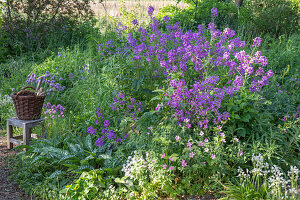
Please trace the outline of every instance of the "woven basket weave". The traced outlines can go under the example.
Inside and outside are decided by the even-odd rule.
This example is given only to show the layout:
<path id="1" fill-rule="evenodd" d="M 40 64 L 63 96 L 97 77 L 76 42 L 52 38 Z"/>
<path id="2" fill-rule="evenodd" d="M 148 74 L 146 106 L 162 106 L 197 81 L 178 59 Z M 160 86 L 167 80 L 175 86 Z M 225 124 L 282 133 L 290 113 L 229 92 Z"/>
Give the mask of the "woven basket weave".
<path id="1" fill-rule="evenodd" d="M 43 95 L 37 96 L 35 93 L 24 89 L 30 88 L 34 90 L 36 89 L 34 88 L 29 86 L 24 88 L 20 91 L 11 95 L 14 104 L 18 119 L 23 120 L 33 120 L 40 119 L 43 105 L 45 99 L 45 95 Z"/>

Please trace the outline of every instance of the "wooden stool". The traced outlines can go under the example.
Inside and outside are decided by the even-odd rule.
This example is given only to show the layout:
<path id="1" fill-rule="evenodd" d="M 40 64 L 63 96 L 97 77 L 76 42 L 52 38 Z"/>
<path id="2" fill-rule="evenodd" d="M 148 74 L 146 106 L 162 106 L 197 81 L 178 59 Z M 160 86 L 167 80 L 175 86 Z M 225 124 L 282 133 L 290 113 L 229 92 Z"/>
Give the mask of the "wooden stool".
<path id="1" fill-rule="evenodd" d="M 19 145 L 23 144 L 25 145 L 29 145 L 29 140 L 30 142 L 32 132 L 32 128 L 33 128 L 40 125 L 42 126 L 42 133 L 44 138 L 46 136 L 45 131 L 44 120 L 46 119 L 42 118 L 37 120 L 20 120 L 16 118 L 9 118 L 11 119 L 7 119 L 7 145 L 8 149 L 9 149 L 13 148 L 13 144 Z M 23 129 L 23 135 L 13 136 L 13 126 L 18 127 Z M 19 141 L 18 139 L 23 139 L 23 141 Z"/>

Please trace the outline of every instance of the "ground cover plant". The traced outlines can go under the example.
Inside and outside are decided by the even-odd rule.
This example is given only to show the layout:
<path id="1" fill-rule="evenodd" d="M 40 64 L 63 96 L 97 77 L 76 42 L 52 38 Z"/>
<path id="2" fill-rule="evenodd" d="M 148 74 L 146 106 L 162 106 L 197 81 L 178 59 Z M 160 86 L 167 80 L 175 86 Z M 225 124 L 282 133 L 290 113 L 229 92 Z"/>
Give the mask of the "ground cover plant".
<path id="1" fill-rule="evenodd" d="M 135 18 L 129 23 L 116 18 L 109 27 L 99 33 L 97 29 L 91 29 L 90 36 L 85 38 L 85 42 L 73 47 L 55 49 L 51 47 L 51 54 L 40 51 L 39 55 L 16 57 L 1 63 L 0 96 L 1 113 L 0 117 L 3 128 L 6 118 L 14 115 L 13 106 L 8 96 L 13 90 L 17 91 L 26 85 L 36 85 L 38 77 L 43 77 L 43 86 L 47 95 L 43 111 L 47 125 L 48 139 L 33 141 L 31 146 L 20 146 L 29 150 L 14 156 L 13 174 L 20 186 L 29 194 L 42 199 L 134 199 L 193 198 L 213 194 L 216 198 L 233 199 L 298 199 L 299 165 L 299 119 L 300 115 L 299 88 L 299 34 L 276 36 L 266 35 L 262 37 L 240 33 L 222 24 L 219 8 L 207 2 L 209 22 L 188 28 L 167 15 L 157 18 L 153 15 L 154 9 L 151 5 L 147 11 L 148 17 L 147 21 Z"/>

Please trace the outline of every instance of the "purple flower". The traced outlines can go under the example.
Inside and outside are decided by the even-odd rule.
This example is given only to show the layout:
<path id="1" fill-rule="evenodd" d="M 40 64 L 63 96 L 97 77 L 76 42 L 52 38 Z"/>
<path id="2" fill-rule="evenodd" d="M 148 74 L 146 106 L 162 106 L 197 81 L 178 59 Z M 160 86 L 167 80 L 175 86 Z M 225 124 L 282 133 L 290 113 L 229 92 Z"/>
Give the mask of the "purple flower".
<path id="1" fill-rule="evenodd" d="M 244 154 L 241 150 L 237 153 L 240 155 L 240 156 Z"/>
<path id="2" fill-rule="evenodd" d="M 100 147 L 104 145 L 103 138 L 100 137 L 100 139 L 99 137 L 95 143 L 96 145 Z"/>
<path id="3" fill-rule="evenodd" d="M 132 22 L 133 25 L 137 25 L 138 27 L 139 24 L 137 19 L 134 19 Z"/>
<path id="4" fill-rule="evenodd" d="M 121 143 L 122 141 L 122 139 L 120 138 L 118 138 L 114 141 L 117 143 Z"/>
<path id="5" fill-rule="evenodd" d="M 157 104 L 156 109 L 156 111 L 159 111 L 161 107 L 161 105 L 159 104 Z"/>
<path id="6" fill-rule="evenodd" d="M 125 95 L 124 94 L 119 92 L 118 94 L 118 98 L 120 98 L 121 99 L 125 97 Z"/>
<path id="7" fill-rule="evenodd" d="M 198 146 L 203 146 L 204 144 L 201 140 L 199 143 L 198 141 Z"/>
<path id="8" fill-rule="evenodd" d="M 165 156 L 165 154 L 164 154 L 161 156 L 162 160 Z"/>
<path id="9" fill-rule="evenodd" d="M 69 78 L 72 82 L 73 78 L 73 74 L 71 73 L 69 73 Z"/>
<path id="10" fill-rule="evenodd" d="M 112 139 L 116 138 L 115 134 L 113 130 L 109 130 L 108 132 L 108 136 L 106 136 L 110 139 Z"/>
<path id="11" fill-rule="evenodd" d="M 195 154 L 192 152 L 190 154 L 189 152 L 189 157 L 192 158 L 193 158 Z"/>
<path id="12" fill-rule="evenodd" d="M 173 159 L 172 156 L 171 158 L 170 156 L 169 159 L 172 163 Z"/>
<path id="13" fill-rule="evenodd" d="M 167 165 L 165 163 L 163 166 L 163 169 L 166 169 L 167 167 Z"/>
<path id="14" fill-rule="evenodd" d="M 148 15 L 151 16 L 152 16 L 152 15 L 154 11 L 154 7 L 150 5 L 148 8 Z"/>
<path id="15" fill-rule="evenodd" d="M 253 39 L 253 43 L 252 47 L 259 47 L 261 43 L 262 39 L 259 37 L 257 37 Z"/>
<path id="16" fill-rule="evenodd" d="M 211 10 L 211 16 L 215 18 L 218 16 L 218 12 L 216 7 L 213 7 Z"/>
<path id="17" fill-rule="evenodd" d="M 182 165 L 182 167 L 186 167 L 187 165 L 186 161 L 185 160 L 181 160 L 180 162 Z"/>
<path id="18" fill-rule="evenodd" d="M 239 142 L 239 139 L 238 138 L 234 138 L 235 143 L 236 142 Z"/>
<path id="19" fill-rule="evenodd" d="M 208 143 L 208 139 L 206 137 L 204 141 L 206 143 Z"/>
<path id="20" fill-rule="evenodd" d="M 187 147 L 192 147 L 192 143 L 188 142 L 187 145 Z"/>
<path id="21" fill-rule="evenodd" d="M 215 154 L 211 154 L 211 158 L 214 159 L 216 158 L 216 155 Z"/>
<path id="22" fill-rule="evenodd" d="M 164 16 L 164 21 L 167 22 L 170 20 L 169 16 Z"/>
<path id="23" fill-rule="evenodd" d="M 170 170 L 174 170 L 174 166 L 170 166 L 169 169 Z"/>
<path id="24" fill-rule="evenodd" d="M 88 127 L 87 129 L 87 133 L 95 135 L 95 134 L 97 130 L 98 129 L 96 129 L 91 126 L 92 127 Z"/>
<path id="25" fill-rule="evenodd" d="M 214 30 L 215 28 L 215 24 L 211 22 L 210 22 L 208 26 L 209 31 L 210 30 Z"/>
<path id="26" fill-rule="evenodd" d="M 108 120 L 106 120 L 102 123 L 104 123 L 104 127 L 109 127 L 110 125 L 110 121 Z"/>

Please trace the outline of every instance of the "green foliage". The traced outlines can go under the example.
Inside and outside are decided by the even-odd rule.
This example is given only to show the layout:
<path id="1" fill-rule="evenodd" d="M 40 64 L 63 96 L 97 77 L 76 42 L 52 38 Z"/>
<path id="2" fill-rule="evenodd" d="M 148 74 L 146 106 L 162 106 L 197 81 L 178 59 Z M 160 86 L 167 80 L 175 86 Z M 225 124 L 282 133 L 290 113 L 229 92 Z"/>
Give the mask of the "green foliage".
<path id="1" fill-rule="evenodd" d="M 170 15 L 172 22 L 180 22 L 185 30 L 196 29 L 199 24 L 208 24 L 211 19 L 210 11 L 215 6 L 218 10 L 218 17 L 213 21 L 221 28 L 229 27 L 244 33 L 245 35 L 254 36 L 265 34 L 268 34 L 277 37 L 283 34 L 289 34 L 297 32 L 299 28 L 298 20 L 299 16 L 299 1 L 278 0 L 264 0 L 244 1 L 243 6 L 239 8 L 234 5 L 234 1 L 210 0 L 201 1 L 199 0 L 189 0 L 184 1 L 190 5 L 188 7 L 181 10 L 175 6 L 167 6 L 161 9 L 158 18 L 162 19 L 165 15 Z"/>
<path id="2" fill-rule="evenodd" d="M 83 172 L 79 178 L 75 182 L 74 180 L 74 184 L 68 185 L 66 187 L 66 192 L 65 196 L 67 196 L 63 199 L 94 199 L 98 196 L 99 192 L 105 188 L 106 188 L 105 181 L 102 176 L 103 176 L 104 171 L 99 170 L 95 169 L 97 170 L 92 170 L 88 172 Z"/>
<path id="3" fill-rule="evenodd" d="M 111 158 L 111 151 L 107 145 L 102 148 L 95 147 L 92 137 L 89 135 L 85 137 L 67 137 L 63 140 L 54 138 L 52 139 L 36 141 L 33 145 L 29 146 L 22 145 L 17 148 L 27 148 L 27 151 L 17 155 L 17 161 L 14 167 L 13 173 L 16 175 L 18 184 L 28 193 L 32 195 L 43 197 L 50 199 L 54 197 L 53 195 L 58 195 L 60 190 L 69 183 L 79 174 L 96 169 L 103 169 L 110 175 L 115 175 L 117 174 L 113 168 L 118 166 L 119 161 L 115 160 L 114 162 L 109 161 Z M 41 190 L 36 188 L 44 188 Z"/>
<path id="4" fill-rule="evenodd" d="M 260 34 L 264 34 L 268 33 L 277 37 L 283 34 L 290 34 L 299 30 L 298 17 L 299 19 L 299 4 L 291 2 L 293 1 L 281 0 L 256 0 L 252 1 L 245 1 L 245 9 L 248 11 L 243 13 L 240 17 L 245 26 L 249 26 L 251 23 L 251 27 L 257 30 Z"/>
<path id="5" fill-rule="evenodd" d="M 2 95 L 0 91 L 0 130 L 2 130 L 6 129 L 5 124 L 6 126 L 6 119 L 13 117 L 15 115 L 15 111 L 14 109 L 12 100 L 10 96 L 6 95 Z"/>
<path id="6" fill-rule="evenodd" d="M 90 1 L 74 1 L 64 0 L 59 2 L 42 0 L 40 1 L 30 0 L 25 2 L 15 1 L 8 1 L 3 19 L 3 23 L 0 29 L 1 36 L 0 39 L 0 62 L 3 62 L 7 58 L 18 55 L 32 53 L 42 50 L 49 49 L 55 50 L 60 47 L 64 47 L 73 46 L 79 43 L 85 43 L 88 36 L 96 31 L 93 27 L 96 21 L 92 19 L 93 15 L 90 5 Z"/>
<path id="7" fill-rule="evenodd" d="M 157 18 L 161 19 L 166 15 L 170 16 L 173 23 L 178 22 L 183 26 L 183 30 L 195 30 L 199 24 L 207 24 L 212 21 L 211 14 L 211 9 L 215 6 L 218 10 L 218 17 L 214 21 L 217 26 L 221 28 L 229 27 L 236 28 L 236 23 L 238 16 L 238 9 L 234 6 L 232 2 L 225 1 L 211 0 L 200 1 L 196 0 L 196 1 L 186 1 L 189 5 L 188 7 L 181 10 L 175 6 L 170 5 L 162 8 Z M 197 2 L 197 4 L 193 3 Z"/>

